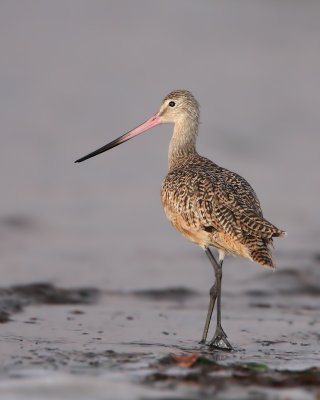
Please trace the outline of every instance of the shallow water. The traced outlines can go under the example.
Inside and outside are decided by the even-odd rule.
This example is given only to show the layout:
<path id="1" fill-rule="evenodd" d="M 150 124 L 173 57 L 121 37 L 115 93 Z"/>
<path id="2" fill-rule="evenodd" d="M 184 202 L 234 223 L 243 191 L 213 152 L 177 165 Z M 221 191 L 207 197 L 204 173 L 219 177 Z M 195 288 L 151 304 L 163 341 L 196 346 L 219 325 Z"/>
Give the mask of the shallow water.
<path id="1" fill-rule="evenodd" d="M 47 398 L 58 398 L 61 393 L 68 398 L 83 398 L 89 393 L 99 399 L 106 389 L 110 394 L 109 398 L 198 398 L 202 392 L 208 397 L 214 392 L 223 398 L 237 398 L 235 393 L 247 393 L 248 398 L 254 398 L 258 392 L 272 399 L 274 389 L 285 397 L 286 390 L 297 398 L 316 398 L 320 383 L 320 357 L 319 338 L 320 324 L 318 298 L 305 295 L 303 282 L 300 293 L 297 288 L 294 294 L 283 292 L 251 294 L 245 291 L 255 282 L 242 285 L 244 294 L 237 296 L 225 294 L 223 308 L 224 326 L 235 349 L 231 352 L 211 351 L 205 346 L 197 344 L 205 316 L 207 296 L 186 288 L 178 288 L 129 292 L 106 291 L 82 296 L 93 291 L 83 288 L 76 290 L 64 290 L 65 296 L 56 301 L 62 290 L 51 286 L 40 285 L 10 290 L 12 303 L 24 304 L 26 308 L 10 315 L 10 322 L 2 325 L 1 346 L 2 361 L 1 368 L 0 394 L 19 398 L 22 394 L 39 399 L 46 393 Z M 204 358 L 204 362 L 189 368 L 177 366 L 165 357 L 174 354 L 188 354 L 195 353 Z M 276 274 L 272 274 L 271 286 L 277 281 Z M 1 306 L 7 295 L 8 289 L 0 299 Z M 19 379 L 18 387 L 9 383 L 13 380 Z M 82 293 L 81 299 L 74 293 Z M 49 296 L 44 295 L 47 287 Z M 42 294 L 39 299 L 39 286 Z"/>
<path id="2" fill-rule="evenodd" d="M 0 251 L 1 273 L 0 308 L 0 395 L 7 399 L 101 399 L 188 399 L 212 397 L 224 399 L 255 398 L 280 399 L 316 399 L 319 394 L 319 382 L 316 378 L 320 362 L 319 345 L 319 253 L 320 231 L 319 196 L 319 130 L 320 8 L 318 2 L 233 2 L 215 1 L 201 3 L 178 0 L 166 4 L 137 0 L 134 7 L 130 1 L 57 2 L 2 2 L 0 6 L 0 42 L 2 58 L 0 73 L 0 110 L 2 145 L 0 151 L 0 171 L 2 186 L 0 216 Z M 213 274 L 205 255 L 174 231 L 166 221 L 160 204 L 159 188 L 166 171 L 166 154 L 171 127 L 158 127 L 151 133 L 84 164 L 74 165 L 74 160 L 125 132 L 155 112 L 162 98 L 173 88 L 190 88 L 201 102 L 202 118 L 199 152 L 246 177 L 258 193 L 266 218 L 289 233 L 287 238 L 275 241 L 275 252 L 278 268 L 274 274 L 242 259 L 227 258 L 224 267 L 223 292 L 223 323 L 235 352 L 211 352 L 197 343 L 201 336 Z M 196 364 L 187 369 L 173 363 L 169 354 L 195 353 L 200 357 Z M 218 363 L 204 368 L 202 357 Z M 298 376 L 285 375 L 285 370 L 298 371 Z M 261 366 L 258 371 L 248 365 Z"/>

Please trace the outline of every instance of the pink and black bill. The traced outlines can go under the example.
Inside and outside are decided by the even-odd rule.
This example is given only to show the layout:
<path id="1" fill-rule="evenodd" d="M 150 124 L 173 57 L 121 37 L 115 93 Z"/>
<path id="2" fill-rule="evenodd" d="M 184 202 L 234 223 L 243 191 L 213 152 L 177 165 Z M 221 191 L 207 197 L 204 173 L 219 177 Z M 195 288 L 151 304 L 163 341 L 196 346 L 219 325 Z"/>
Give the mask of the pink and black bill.
<path id="1" fill-rule="evenodd" d="M 130 131 L 100 148 L 79 159 L 74 162 L 79 163 L 95 156 L 113 148 L 146 131 L 161 123 L 159 114 L 155 114 L 155 115 L 142 124 Z"/>

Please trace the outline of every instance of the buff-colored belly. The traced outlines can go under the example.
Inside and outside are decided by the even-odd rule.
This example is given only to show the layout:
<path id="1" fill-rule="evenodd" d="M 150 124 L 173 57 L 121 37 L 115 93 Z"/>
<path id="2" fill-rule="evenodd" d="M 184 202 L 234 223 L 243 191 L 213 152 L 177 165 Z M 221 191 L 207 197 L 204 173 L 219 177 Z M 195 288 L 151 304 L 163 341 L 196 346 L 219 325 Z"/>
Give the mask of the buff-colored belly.
<path id="1" fill-rule="evenodd" d="M 218 231 L 208 232 L 201 227 L 194 223 L 194 226 L 190 226 L 181 216 L 177 214 L 172 212 L 168 207 L 164 206 L 164 210 L 166 215 L 168 219 L 175 228 L 185 237 L 191 241 L 197 244 L 201 247 L 205 249 L 209 246 L 213 246 L 230 254 L 245 257 L 251 259 L 251 257 L 247 247 L 239 242 L 233 238 L 227 233 Z"/>

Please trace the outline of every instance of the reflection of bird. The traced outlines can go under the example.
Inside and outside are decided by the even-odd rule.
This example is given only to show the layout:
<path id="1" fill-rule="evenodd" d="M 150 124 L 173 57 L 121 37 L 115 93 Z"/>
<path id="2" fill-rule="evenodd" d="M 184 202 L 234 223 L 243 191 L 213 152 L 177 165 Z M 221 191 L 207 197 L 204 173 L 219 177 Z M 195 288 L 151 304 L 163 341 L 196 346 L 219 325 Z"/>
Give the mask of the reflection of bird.
<path id="1" fill-rule="evenodd" d="M 215 303 L 217 299 L 217 322 L 215 334 L 209 345 L 213 347 L 228 349 L 232 348 L 221 325 L 221 293 L 222 263 L 226 253 L 237 255 L 248 258 L 266 267 L 274 268 L 270 247 L 273 237 L 284 236 L 285 232 L 279 229 L 263 218 L 259 201 L 254 191 L 247 181 L 237 174 L 221 167 L 198 154 L 195 147 L 199 123 L 199 107 L 198 103 L 191 93 L 185 90 L 175 90 L 165 97 L 158 113 L 141 125 L 99 149 L 76 161 L 80 162 L 110 149 L 161 123 L 174 123 L 174 130 L 169 149 L 169 171 L 163 182 L 161 192 L 162 203 L 167 217 L 176 229 L 189 239 L 204 249 L 214 269 L 215 275 L 215 282 L 210 291 L 210 301 L 202 339 L 201 343 L 205 343 Z M 210 246 L 216 247 L 220 255 L 218 263 L 210 250 Z"/>

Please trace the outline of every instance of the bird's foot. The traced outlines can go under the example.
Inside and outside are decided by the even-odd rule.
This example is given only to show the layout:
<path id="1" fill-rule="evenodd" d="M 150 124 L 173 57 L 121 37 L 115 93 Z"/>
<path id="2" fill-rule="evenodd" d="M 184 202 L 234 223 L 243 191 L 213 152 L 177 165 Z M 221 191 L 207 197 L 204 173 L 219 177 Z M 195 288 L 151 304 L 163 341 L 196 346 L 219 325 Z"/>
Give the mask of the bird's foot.
<path id="1" fill-rule="evenodd" d="M 217 326 L 215 334 L 213 338 L 208 344 L 208 346 L 212 349 L 214 348 L 227 351 L 231 351 L 233 349 L 231 345 L 227 339 L 227 335 L 226 334 L 221 326 Z"/>

